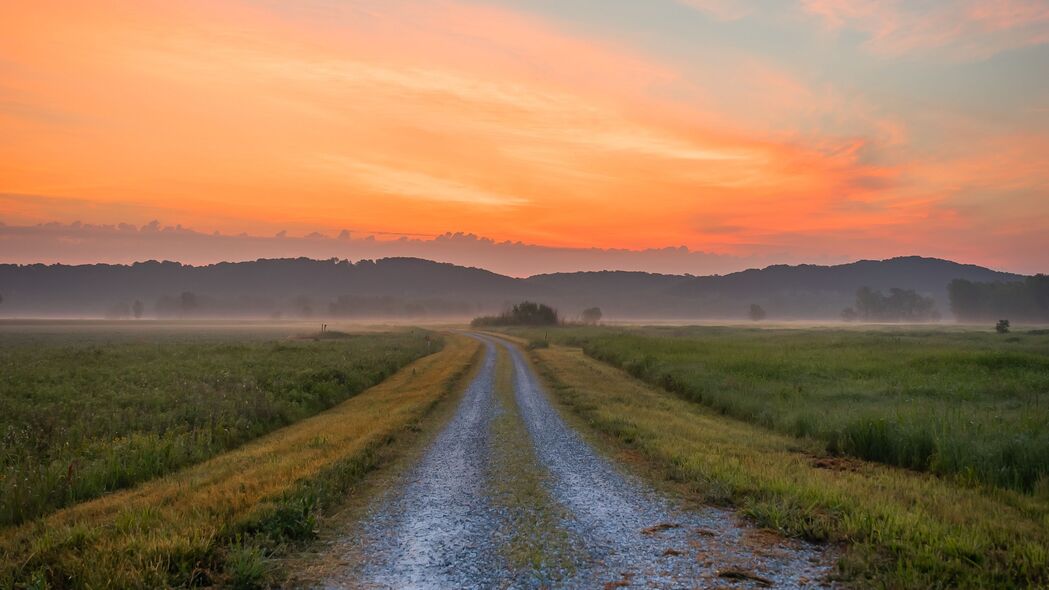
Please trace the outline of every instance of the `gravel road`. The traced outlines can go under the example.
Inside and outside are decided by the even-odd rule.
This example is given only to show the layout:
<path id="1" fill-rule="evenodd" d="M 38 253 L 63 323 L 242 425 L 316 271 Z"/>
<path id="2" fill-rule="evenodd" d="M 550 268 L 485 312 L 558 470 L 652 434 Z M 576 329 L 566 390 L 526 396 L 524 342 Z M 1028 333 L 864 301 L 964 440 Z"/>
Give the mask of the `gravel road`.
<path id="1" fill-rule="evenodd" d="M 352 567 L 321 585 L 330 588 L 482 588 L 541 587 L 555 579 L 557 588 L 704 588 L 813 587 L 829 573 L 832 561 L 819 547 L 782 539 L 741 525 L 731 512 L 717 509 L 685 510 L 641 481 L 621 471 L 584 441 L 556 412 L 521 350 L 497 339 L 476 335 L 486 346 L 484 362 L 453 417 L 432 442 L 420 462 L 376 502 L 360 527 L 348 533 L 344 547 Z M 495 394 L 497 346 L 507 348 L 513 363 L 514 399 L 530 440 L 498 442 L 531 447 L 562 529 L 575 546 L 568 569 L 560 565 L 557 572 L 520 572 L 511 567 L 501 546 L 507 537 L 505 506 L 498 508 L 492 504 L 492 473 L 507 473 L 507 469 L 493 470 L 493 421 L 505 411 Z"/>
<path id="2" fill-rule="evenodd" d="M 498 556 L 498 548 L 491 543 L 498 518 L 489 498 L 486 474 L 488 456 L 491 451 L 490 424 L 497 410 L 493 392 L 496 353 L 494 343 L 487 342 L 484 364 L 469 386 L 454 416 L 433 441 L 420 462 L 372 510 L 351 546 L 353 570 L 326 583 L 326 587 L 401 588 L 499 588 L 499 581 L 507 578 L 507 567 Z"/>
<path id="3" fill-rule="evenodd" d="M 679 509 L 675 504 L 638 480 L 621 472 L 570 428 L 551 405 L 531 367 L 516 347 L 508 346 L 515 368 L 515 396 L 541 464 L 551 473 L 553 497 L 573 515 L 565 525 L 581 538 L 589 553 L 589 562 L 580 564 L 577 575 L 565 583 L 566 587 L 592 588 L 619 581 L 632 587 L 665 588 L 724 586 L 729 578 L 718 578 L 719 571 L 753 575 L 758 578 L 738 580 L 742 587 L 773 585 L 778 588 L 799 588 L 824 577 L 830 566 L 816 547 L 795 542 L 777 542 L 770 548 L 767 539 L 738 525 L 729 511 L 710 509 L 691 511 Z"/>

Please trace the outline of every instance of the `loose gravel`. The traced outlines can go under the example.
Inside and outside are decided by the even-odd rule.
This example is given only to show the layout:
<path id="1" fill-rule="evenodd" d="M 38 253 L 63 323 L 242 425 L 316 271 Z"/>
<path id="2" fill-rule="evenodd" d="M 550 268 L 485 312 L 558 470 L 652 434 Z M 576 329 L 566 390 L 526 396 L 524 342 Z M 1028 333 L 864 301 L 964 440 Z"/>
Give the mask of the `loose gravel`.
<path id="1" fill-rule="evenodd" d="M 499 519 L 489 497 L 486 472 L 492 445 L 490 423 L 497 410 L 493 392 L 496 354 L 494 345 L 488 341 L 481 369 L 469 386 L 454 416 L 434 440 L 417 466 L 409 471 L 401 482 L 377 503 L 350 544 L 350 562 L 356 564 L 350 571 L 326 583 L 325 587 L 397 588 L 493 588 L 501 586 L 500 581 L 508 578 L 508 568 L 491 542 Z"/>
<path id="2" fill-rule="evenodd" d="M 570 428 L 552 406 L 531 367 L 516 347 L 508 346 L 515 368 L 515 396 L 541 464 L 552 474 L 552 496 L 573 515 L 564 525 L 583 540 L 589 553 L 589 563 L 580 563 L 577 575 L 564 583 L 563 587 L 593 588 L 616 583 L 645 588 L 707 587 L 734 583 L 736 587 L 756 587 L 797 588 L 814 586 L 828 574 L 831 564 L 816 546 L 778 539 L 769 547 L 769 538 L 739 525 L 731 512 L 709 508 L 699 511 L 685 510 L 638 480 L 621 472 Z"/>
<path id="3" fill-rule="evenodd" d="M 346 541 L 349 569 L 322 585 L 331 588 L 505 588 L 554 586 L 568 588 L 765 588 L 818 587 L 830 572 L 832 561 L 823 548 L 766 534 L 741 524 L 730 511 L 715 509 L 687 510 L 631 475 L 626 474 L 594 450 L 554 409 L 534 372 L 518 348 L 485 336 L 476 336 L 486 347 L 484 362 L 463 397 L 455 415 L 433 441 L 418 464 L 377 501 L 358 529 Z M 507 524 L 515 521 L 493 497 L 493 474 L 507 475 L 508 469 L 492 469 L 493 461 L 508 455 L 497 447 L 509 444 L 531 447 L 537 467 L 544 472 L 542 481 L 564 533 L 555 537 L 572 541 L 572 552 L 557 548 L 558 555 L 568 555 L 572 563 L 557 562 L 557 571 L 518 571 L 506 560 Z M 531 440 L 493 441 L 493 421 L 506 412 L 495 394 L 496 347 L 506 347 L 513 364 L 515 413 L 524 423 L 524 429 L 498 429 Z"/>

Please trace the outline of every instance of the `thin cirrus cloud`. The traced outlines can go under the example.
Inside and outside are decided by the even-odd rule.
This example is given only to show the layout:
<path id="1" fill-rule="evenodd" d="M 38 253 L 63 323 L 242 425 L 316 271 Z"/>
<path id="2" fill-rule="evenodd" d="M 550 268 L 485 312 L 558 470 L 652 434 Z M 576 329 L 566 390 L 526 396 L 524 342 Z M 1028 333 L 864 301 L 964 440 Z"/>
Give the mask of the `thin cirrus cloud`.
<path id="1" fill-rule="evenodd" d="M 778 7 L 774 10 L 754 0 L 676 0 L 681 4 L 698 10 L 718 20 L 733 21 L 752 16 L 789 21 L 789 12 L 796 10 L 815 18 L 824 30 L 834 33 L 849 30 L 865 35 L 863 46 L 873 54 L 890 57 L 918 54 L 934 55 L 951 60 L 985 59 L 1004 51 L 1049 43 L 1049 5 L 1043 0 L 935 0 L 918 2 L 907 0 L 798 0 L 796 4 Z"/>
<path id="2" fill-rule="evenodd" d="M 1024 154 L 1045 144 L 1037 123 L 1018 130 L 973 117 L 949 104 L 922 104 L 895 85 L 893 101 L 784 53 L 771 55 L 745 38 L 752 19 L 827 31 L 819 43 L 844 44 L 859 31 L 864 48 L 883 57 L 945 51 L 971 58 L 1044 42 L 1045 13 L 1024 0 L 965 4 L 957 14 L 923 3 L 806 0 L 774 15 L 744 0 L 652 0 L 651 10 L 686 5 L 715 20 L 725 36 L 681 41 L 673 51 L 635 37 L 596 30 L 535 7 L 453 0 L 262 3 L 247 0 L 89 3 L 43 0 L 11 8 L 0 27 L 0 193 L 24 197 L 0 198 L 0 222 L 28 227 L 44 222 L 142 225 L 155 218 L 210 234 L 336 233 L 340 227 L 364 227 L 377 233 L 437 235 L 456 231 L 553 248 L 658 249 L 672 244 L 729 257 L 793 260 L 916 253 L 971 257 L 974 262 L 1030 264 L 1031 221 L 1045 218 L 1046 175 Z M 1010 228 L 994 246 L 977 250 L 973 234 L 997 227 Z M 219 239 L 216 252 L 241 242 Z"/>
<path id="3" fill-rule="evenodd" d="M 937 52 L 953 59 L 984 59 L 1007 50 L 1049 43 L 1049 4 L 1041 0 L 963 0 L 956 2 L 912 2 L 901 0 L 801 0 L 806 11 L 820 18 L 825 27 L 833 31 L 852 29 L 868 35 L 864 45 L 874 53 L 887 56 L 899 56 L 904 54 Z"/>

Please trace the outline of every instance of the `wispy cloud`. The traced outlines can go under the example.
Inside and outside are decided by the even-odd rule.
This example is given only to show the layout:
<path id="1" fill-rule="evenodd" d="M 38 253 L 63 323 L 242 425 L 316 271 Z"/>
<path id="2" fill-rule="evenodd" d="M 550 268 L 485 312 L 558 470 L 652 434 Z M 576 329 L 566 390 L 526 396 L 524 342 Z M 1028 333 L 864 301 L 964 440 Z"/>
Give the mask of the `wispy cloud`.
<path id="1" fill-rule="evenodd" d="M 718 20 L 727 21 L 737 20 L 746 16 L 753 12 L 753 8 L 749 3 L 744 0 L 678 0 L 678 2 L 685 5 L 699 10 L 710 15 Z"/>
<path id="2" fill-rule="evenodd" d="M 349 179 L 372 190 L 386 194 L 424 200 L 429 200 L 476 205 L 502 207 L 521 205 L 529 202 L 524 198 L 492 192 L 454 180 L 442 178 L 421 172 L 401 169 L 334 156 L 325 156 L 320 158 L 323 167 L 336 172 L 345 172 Z"/>
<path id="3" fill-rule="evenodd" d="M 819 18 L 828 30 L 852 29 L 867 35 L 865 46 L 878 55 L 895 56 L 913 53 L 936 52 L 947 58 L 956 60 L 983 59 L 1005 51 L 1049 42 L 1049 4 L 1041 0 L 961 0 L 957 2 L 913 2 L 901 0 L 802 0 L 803 9 Z"/>

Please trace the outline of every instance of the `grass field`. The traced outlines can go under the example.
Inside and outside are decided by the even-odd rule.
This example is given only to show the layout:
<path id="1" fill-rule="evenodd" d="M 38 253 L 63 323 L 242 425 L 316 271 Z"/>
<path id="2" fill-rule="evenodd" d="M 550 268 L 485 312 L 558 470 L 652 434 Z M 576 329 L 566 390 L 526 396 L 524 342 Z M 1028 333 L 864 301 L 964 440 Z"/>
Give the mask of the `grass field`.
<path id="1" fill-rule="evenodd" d="M 560 407 L 586 430 L 598 432 L 607 449 L 690 496 L 718 504 L 732 504 L 759 524 L 786 534 L 841 545 L 840 577 L 850 586 L 885 588 L 1013 588 L 1044 587 L 1049 581 L 1049 502 L 1025 493 L 986 486 L 973 487 L 925 473 L 829 455 L 823 442 L 810 438 L 796 438 L 740 421 L 642 382 L 613 367 L 585 356 L 580 349 L 555 346 L 533 349 L 533 358 Z"/>
<path id="2" fill-rule="evenodd" d="M 247 588 L 281 580 L 271 561 L 299 541 L 313 537 L 324 511 L 345 501 L 347 493 L 363 475 L 386 460 L 392 441 L 411 432 L 441 400 L 457 389 L 476 357 L 479 345 L 473 340 L 453 336 L 439 353 L 420 358 L 385 381 L 329 409 L 198 464 L 128 489 L 81 503 L 21 525 L 0 529 L 0 587 L 51 588 L 148 588 L 215 584 Z"/>
<path id="3" fill-rule="evenodd" d="M 821 441 L 827 451 L 988 485 L 1049 497 L 1049 334 L 1044 331 L 1003 335 L 987 332 L 891 328 L 871 330 L 818 329 L 768 329 L 701 327 L 663 328 L 589 328 L 519 331 L 515 333 L 581 346 L 587 355 L 620 368 L 634 376 L 728 415 L 786 434 Z"/>
<path id="4" fill-rule="evenodd" d="M 407 363 L 441 346 L 419 330 L 336 335 L 322 340 L 288 339 L 288 330 L 256 327 L 140 328 L 101 323 L 67 326 L 36 324 L 9 326 L 0 334 L 0 525 L 19 523 L 62 507 L 146 480 L 198 462 L 335 405 L 377 383 Z"/>

